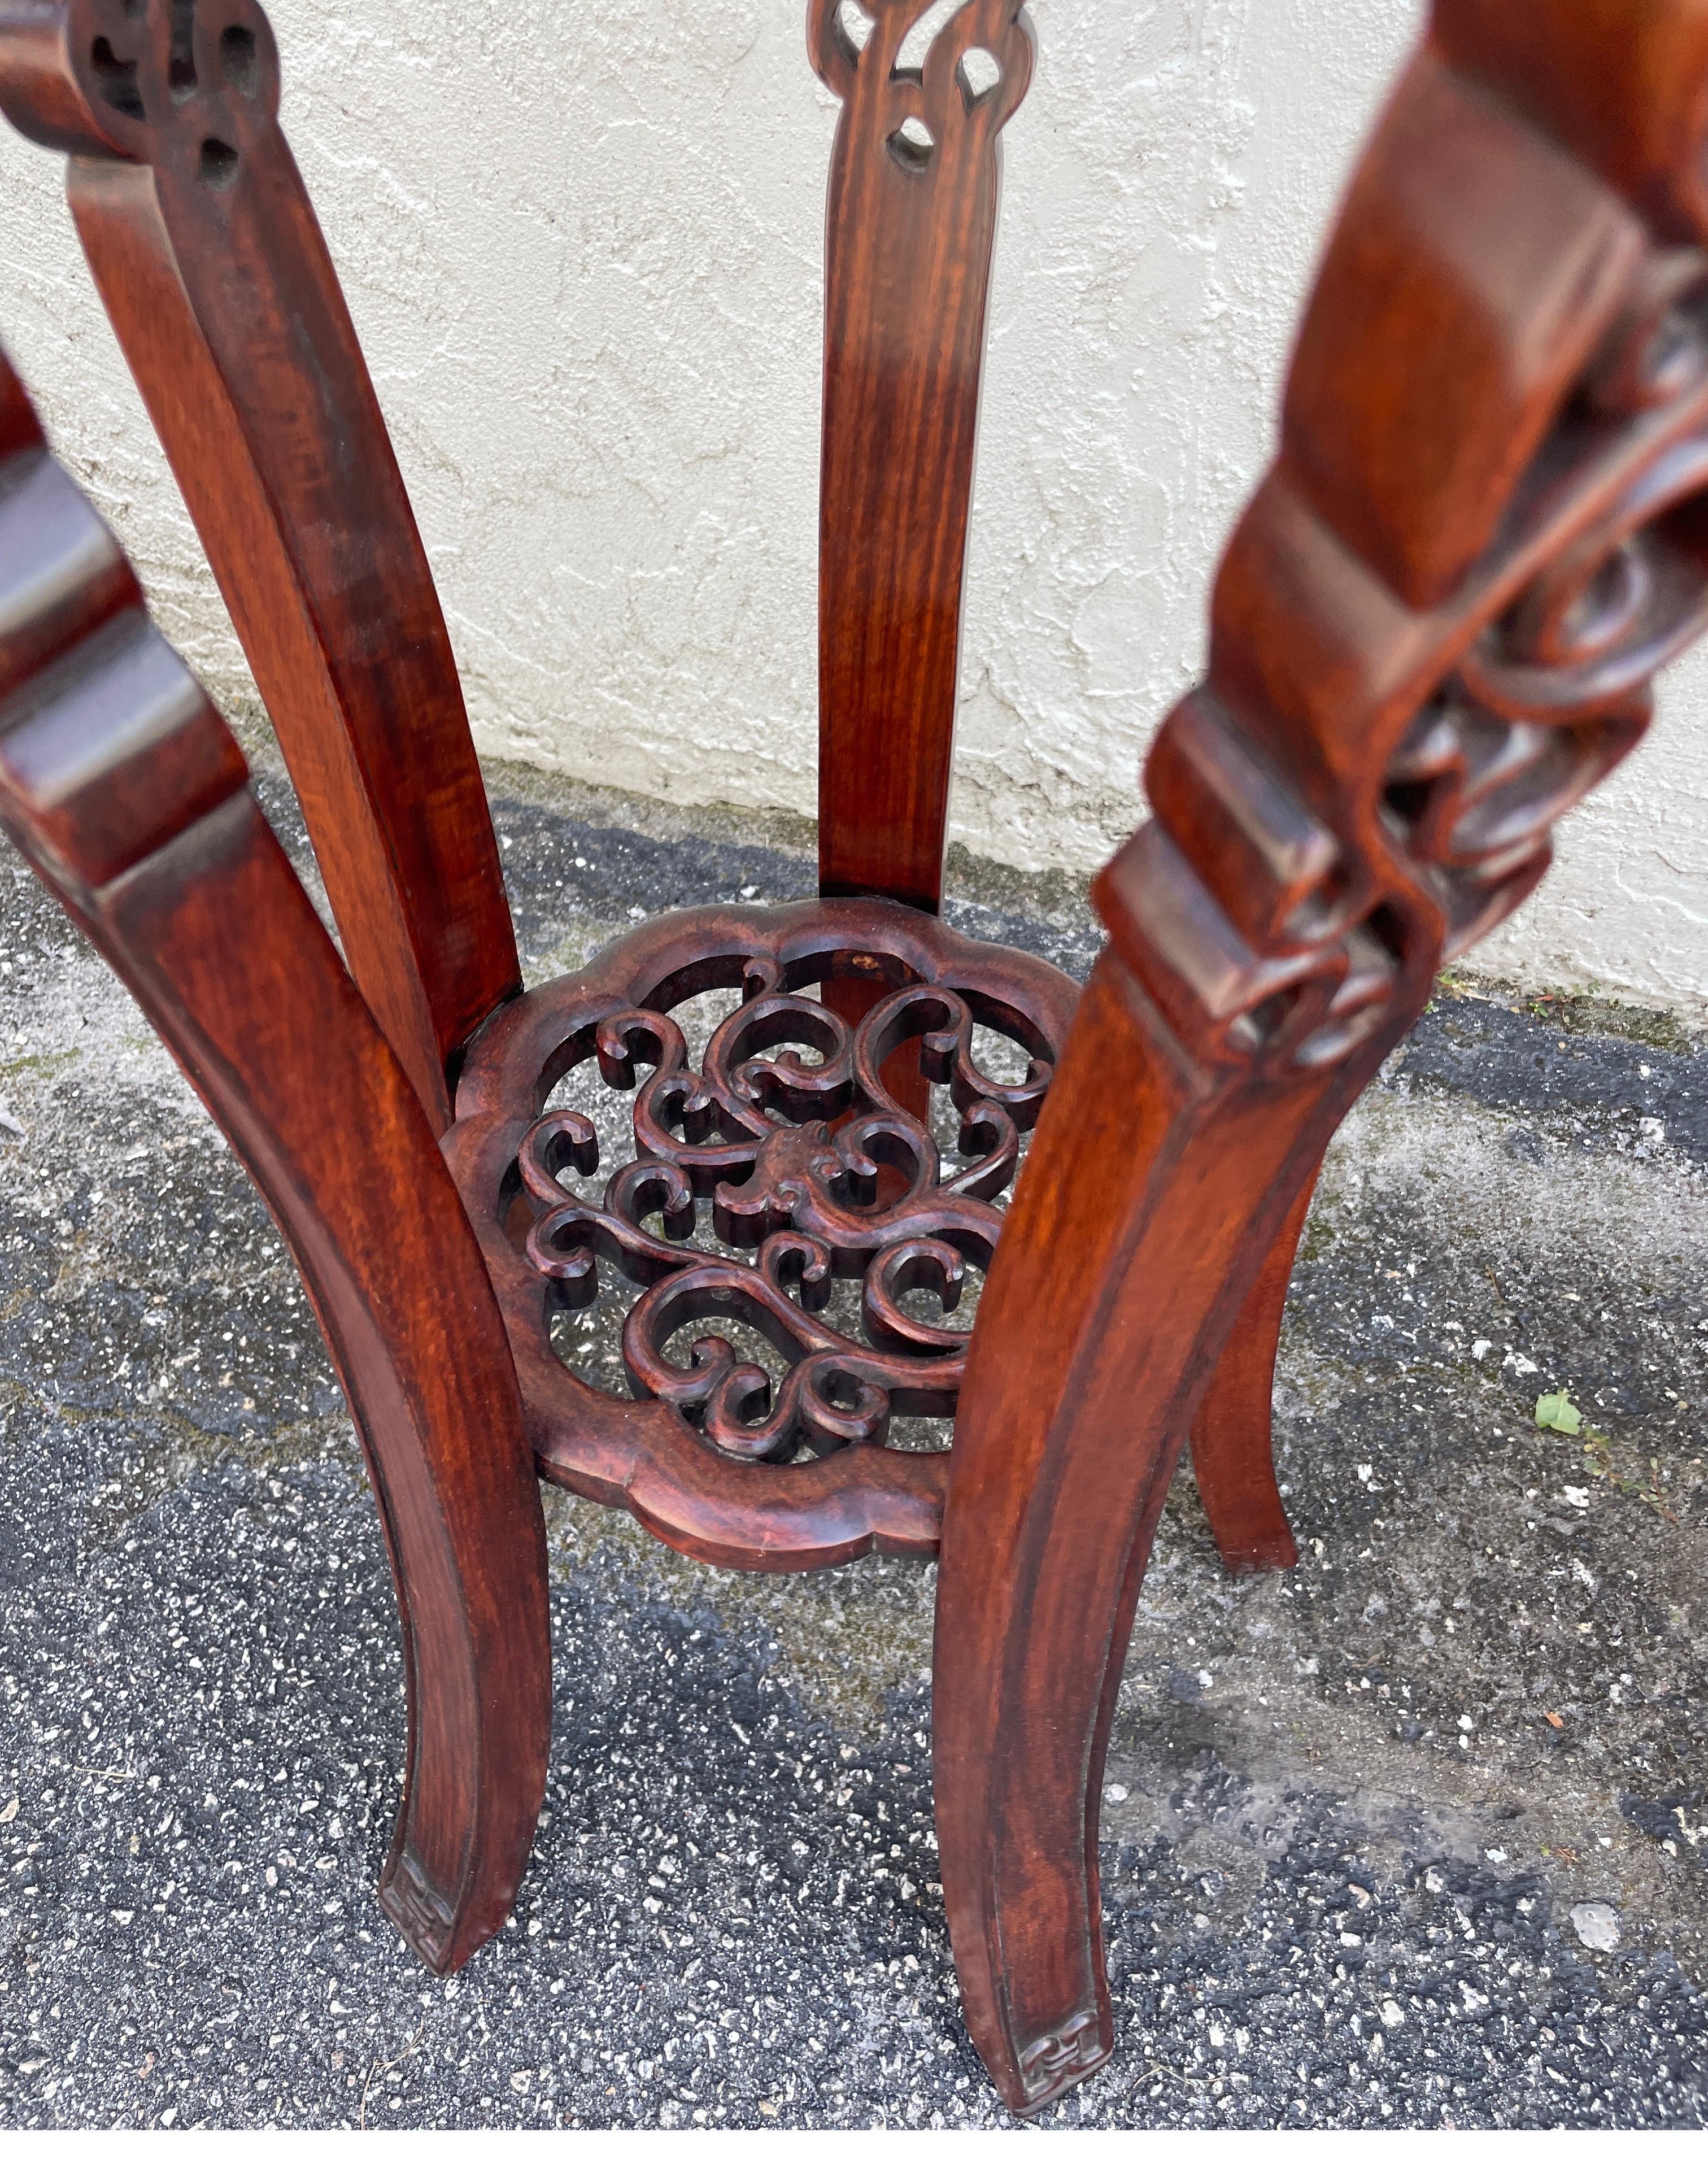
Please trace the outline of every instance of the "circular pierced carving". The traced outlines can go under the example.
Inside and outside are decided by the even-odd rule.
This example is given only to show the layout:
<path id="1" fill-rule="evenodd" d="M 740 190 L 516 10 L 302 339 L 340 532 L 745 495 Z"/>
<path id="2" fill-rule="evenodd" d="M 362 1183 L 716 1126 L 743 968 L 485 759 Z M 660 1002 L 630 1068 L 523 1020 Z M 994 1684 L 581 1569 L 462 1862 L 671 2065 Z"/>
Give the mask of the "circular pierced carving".
<path id="1" fill-rule="evenodd" d="M 883 903 L 850 900 L 773 910 L 677 912 L 624 937 L 581 973 L 528 996 L 483 1034 L 465 1072 L 447 1155 L 483 1245 L 513 1343 L 543 1471 L 571 1488 L 621 1500 L 672 1543 L 717 1560 L 780 1567 L 844 1560 L 877 1544 L 930 1550 L 940 1514 L 945 1451 L 894 1443 L 913 1419 L 953 1416 L 970 1328 L 948 1320 L 990 1261 L 1001 1227 L 1000 1205 L 1037 1120 L 1078 993 L 1072 980 L 1029 956 L 961 939 L 934 919 Z M 585 1314 L 620 1300 L 625 1399 L 573 1367 Z M 590 1063 L 605 1090 L 632 1091 L 609 1157 L 609 1122 L 563 1100 Z M 873 1004 L 851 1026 L 808 988 L 852 978 L 870 986 Z M 690 1002 L 723 992 L 730 1002 L 694 1061 L 682 1019 Z M 984 1052 L 991 1035 L 1014 1063 L 995 1068 Z"/>

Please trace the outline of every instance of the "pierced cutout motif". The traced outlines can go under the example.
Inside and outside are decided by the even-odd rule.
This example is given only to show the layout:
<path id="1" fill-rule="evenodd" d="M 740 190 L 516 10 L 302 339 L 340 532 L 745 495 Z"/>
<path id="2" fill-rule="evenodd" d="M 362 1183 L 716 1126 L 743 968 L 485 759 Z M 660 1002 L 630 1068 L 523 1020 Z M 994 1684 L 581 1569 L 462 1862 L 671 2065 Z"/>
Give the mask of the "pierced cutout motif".
<path id="1" fill-rule="evenodd" d="M 965 100 L 969 107 L 994 91 L 1001 80 L 1002 70 L 994 56 L 984 47 L 976 46 L 968 49 L 958 63 L 956 74 Z"/>
<path id="2" fill-rule="evenodd" d="M 934 139 L 923 122 L 910 115 L 888 141 L 890 152 L 905 165 L 919 168 L 928 164 L 935 146 Z"/>
<path id="3" fill-rule="evenodd" d="M 145 111 L 137 86 L 138 65 L 134 59 L 119 60 L 108 38 L 97 36 L 90 47 L 90 67 L 101 99 L 115 112 L 138 121 L 145 119 Z"/>
<path id="4" fill-rule="evenodd" d="M 895 68 L 897 74 L 921 75 L 928 51 L 942 30 L 965 3 L 965 0 L 931 0 L 908 27 L 895 55 Z"/>
<path id="5" fill-rule="evenodd" d="M 225 83 L 245 97 L 254 97 L 258 83 L 258 63 L 255 33 L 243 25 L 229 25 L 221 34 L 219 47 L 221 74 Z"/>
<path id="6" fill-rule="evenodd" d="M 238 154 L 234 147 L 216 138 L 207 138 L 201 144 L 199 170 L 202 179 L 210 187 L 221 190 L 229 187 L 235 177 L 239 162 Z"/>
<path id="7" fill-rule="evenodd" d="M 194 28 L 196 0 L 171 0 L 168 79 L 169 91 L 174 103 L 179 103 L 194 94 L 198 82 L 194 52 Z"/>
<path id="8" fill-rule="evenodd" d="M 1429 692 L 1395 733 L 1391 755 L 1332 813 L 1305 765 L 1291 773 L 1281 761 L 1287 732 L 1273 721 L 1259 737 L 1237 727 L 1210 688 L 1193 693 L 1165 722 L 1146 772 L 1159 823 L 1134 837 L 1102 881 L 1101 903 L 1187 1043 L 1207 1058 L 1286 1068 L 1335 1065 L 1383 1023 L 1405 987 L 1473 944 L 1523 902 L 1549 867 L 1551 826 L 1631 750 L 1650 721 L 1652 677 L 1708 628 L 1708 254 L 1668 247 L 1640 260 L 1611 334 L 1568 398 L 1517 491 L 1500 548 L 1417 627 L 1438 660 Z M 1295 878 L 1332 866 L 1333 886 L 1307 897 Z M 1351 805 L 1369 793 L 1370 823 Z"/>
<path id="9" fill-rule="evenodd" d="M 869 40 L 874 26 L 873 20 L 857 3 L 857 0 L 840 0 L 836 12 L 838 30 L 849 53 L 857 58 Z"/>
<path id="10" fill-rule="evenodd" d="M 86 96 L 114 150 L 157 167 L 179 166 L 216 192 L 228 190 L 238 177 L 245 148 L 277 122 L 278 58 L 265 16 L 251 0 L 74 0 L 69 23 L 72 49 Z"/>
<path id="11" fill-rule="evenodd" d="M 814 67 L 825 84 L 857 113 L 860 130 L 877 131 L 878 140 L 905 167 L 916 174 L 929 170 L 953 131 L 981 146 L 994 136 L 1020 103 L 1029 81 L 1033 47 L 1020 0 L 870 0 L 870 12 L 850 0 L 814 0 L 809 24 L 809 46 Z"/>
<path id="12" fill-rule="evenodd" d="M 880 1001 L 855 1029 L 785 983 L 776 957 L 756 952 L 741 967 L 745 1000 L 711 1033 L 699 1068 L 690 1068 L 684 1030 L 670 1014 L 645 1007 L 617 1009 L 598 1022 L 592 1044 L 606 1084 L 631 1089 L 638 1067 L 652 1068 L 632 1109 L 635 1157 L 612 1175 L 598 1205 L 579 1195 L 565 1174 L 592 1174 L 599 1164 L 595 1123 L 577 1111 L 550 1111 L 525 1136 L 518 1160 L 522 1186 L 537 1212 L 525 1246 L 559 1306 L 572 1311 L 595 1300 L 600 1261 L 646 1289 L 624 1322 L 623 1357 L 635 1393 L 670 1403 L 722 1453 L 764 1461 L 886 1439 L 891 1416 L 952 1413 L 968 1333 L 920 1318 L 907 1306 L 918 1291 L 955 1310 L 970 1267 L 987 1268 L 1001 1224 L 993 1201 L 1010 1184 L 1050 1079 L 1050 1047 L 1035 1024 L 1001 1019 L 1032 1050 L 1022 1081 L 1005 1084 L 984 1074 L 972 1057 L 974 1025 L 992 1003 L 939 986 L 907 984 Z M 882 1070 L 890 1054 L 917 1039 L 924 1075 L 947 1086 L 959 1117 L 959 1169 L 947 1175 L 936 1137 L 885 1088 Z M 722 1319 L 759 1332 L 787 1366 L 778 1385 L 717 1333 L 696 1333 L 686 1361 L 666 1353 L 674 1334 Z M 860 1283 L 858 1331 L 825 1315 L 837 1280 Z M 716 1246 L 694 1243 L 697 1199 L 709 1199 Z"/>
<path id="13" fill-rule="evenodd" d="M 974 1294 L 1001 1232 L 1000 1205 L 1039 1113 L 1079 995 L 1072 980 L 1030 956 L 961 939 L 934 919 L 886 902 L 826 900 L 772 909 L 676 911 L 636 929 L 576 975 L 525 995 L 473 1048 L 458 1089 L 458 1123 L 444 1145 L 503 1308 L 543 1470 L 561 1482 L 620 1499 L 687 1549 L 718 1557 L 724 1533 L 742 1539 L 741 1565 L 822 1564 L 864 1551 L 879 1536 L 904 1549 L 929 1549 L 939 1515 L 948 1420 L 957 1405 Z M 917 1118 L 885 1080 L 898 1057 L 916 1055 L 921 1074 L 945 1089 L 932 1126 Z M 863 982 L 875 1003 L 853 1028 L 809 989 Z M 620 1326 L 623 1390 L 603 1381 L 595 1354 Z M 685 1023 L 707 1032 L 698 1058 Z"/>

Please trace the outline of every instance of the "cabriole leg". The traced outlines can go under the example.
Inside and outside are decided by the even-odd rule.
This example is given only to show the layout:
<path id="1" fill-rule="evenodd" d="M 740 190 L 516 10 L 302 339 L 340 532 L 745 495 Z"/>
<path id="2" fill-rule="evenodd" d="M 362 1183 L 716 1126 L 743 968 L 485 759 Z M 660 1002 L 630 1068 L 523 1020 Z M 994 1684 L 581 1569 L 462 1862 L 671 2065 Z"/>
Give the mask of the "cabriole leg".
<path id="1" fill-rule="evenodd" d="M 452 1970 L 502 1924 L 512 1904 L 542 1799 L 551 1716 L 543 1523 L 511 1356 L 482 1260 L 424 1113 L 248 791 L 242 754 L 187 669 L 147 619 L 135 577 L 105 526 L 47 452 L 22 389 L 0 361 L 0 821 L 135 995 L 246 1167 L 291 1249 L 338 1370 L 367 1459 L 397 1582 L 410 1714 L 405 1805 L 381 1890 L 387 1908 L 432 1967 Z"/>
<path id="2" fill-rule="evenodd" d="M 396 1059 L 380 1039 L 259 811 L 242 793 L 91 900 L 82 921 L 137 997 L 238 1151 L 291 1246 L 339 1372 L 368 1465 L 398 1592 L 410 1714 L 404 1802 L 379 1891 L 386 1911 L 431 1968 L 452 1971 L 500 1927 L 513 1905 L 543 1798 L 551 1714 L 543 1518 L 508 1350 L 484 1268 L 433 1140 Z M 291 1054 L 311 1054 L 311 1082 L 292 1072 Z"/>
<path id="3" fill-rule="evenodd" d="M 1129 975 L 1107 955 L 1089 984 L 981 1304 L 953 1454 L 939 1580 L 934 1692 L 937 1818 L 947 1913 L 972 2034 L 1006 2101 L 1022 2113 L 1049 2101 L 1107 2060 L 1114 2036 L 1104 1970 L 1097 1859 L 1103 1761 L 1132 1615 L 1154 1530 L 1190 1418 L 1246 1287 L 1277 1241 L 1357 1084 L 1302 1077 L 1283 1085 L 1186 1063 Z"/>

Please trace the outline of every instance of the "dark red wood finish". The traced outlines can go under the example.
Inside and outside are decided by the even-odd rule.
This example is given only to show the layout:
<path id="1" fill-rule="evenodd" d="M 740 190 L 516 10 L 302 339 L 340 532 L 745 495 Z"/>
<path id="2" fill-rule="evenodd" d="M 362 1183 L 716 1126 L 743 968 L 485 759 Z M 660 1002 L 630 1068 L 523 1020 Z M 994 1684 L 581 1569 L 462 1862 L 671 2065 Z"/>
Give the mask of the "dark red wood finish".
<path id="1" fill-rule="evenodd" d="M 1303 323 L 1287 390 L 1281 452 L 1234 535 L 1215 585 L 1208 681 L 1165 721 L 1146 770 L 1154 819 L 1113 859 L 1095 892 L 1110 936 L 1062 1058 L 975 1328 L 951 1466 L 937 1621 L 935 1773 L 945 1897 L 970 2024 L 1005 2096 L 1027 2110 L 1100 2063 L 1112 2039 L 1099 1923 L 1096 1847 L 1104 1750 L 1138 1587 L 1164 1494 L 1220 1346 L 1242 1319 L 1266 1347 L 1309 1182 L 1337 1123 L 1423 1006 L 1440 964 L 1511 912 L 1546 869 L 1551 824 L 1630 748 L 1648 719 L 1650 679 L 1708 620 L 1707 12 L 1692 0 L 1556 0 L 1531 9 L 1443 0 L 1355 174 Z M 1244 1386 L 1213 1411 L 1206 1445 L 1253 1476 L 1264 1449 L 1235 1437 L 1259 1372 L 1240 1367 Z M 1225 1478 L 1227 1517 L 1275 1557 L 1285 1526 Z M 1076 1277 L 1039 1311 L 1041 1268 L 1064 1263 Z"/>
<path id="2" fill-rule="evenodd" d="M 714 1564 L 778 1571 L 836 1564 L 871 1551 L 934 1553 L 941 1526 L 945 1455 L 886 1444 L 892 1416 L 954 1413 L 967 1338 L 919 1322 L 904 1307 L 907 1293 L 927 1288 L 953 1306 L 968 1264 L 989 1265 L 1003 1221 L 991 1199 L 1008 1185 L 1079 998 L 1072 979 L 1028 954 L 963 939 L 935 918 L 870 899 L 669 913 L 625 934 L 580 972 L 540 987 L 499 1016 L 472 1047 L 458 1091 L 458 1124 L 444 1145 L 504 1311 L 542 1473 L 571 1489 L 628 1509 L 666 1543 Z M 658 1289 L 629 1313 L 623 1339 L 635 1400 L 581 1383 L 553 1350 L 548 1329 L 554 1313 L 594 1300 L 597 1259 Z M 593 1172 L 599 1152 L 591 1120 L 543 1104 L 567 1068 L 598 1055 L 607 1082 L 632 1086 L 636 1063 L 658 1063 L 636 1104 L 635 1154 L 596 1199 L 582 1200 L 561 1177 Z M 960 1109 L 962 1167 L 944 1183 L 937 1147 L 887 1085 L 889 1057 L 902 1044 L 920 1050 Z M 718 1343 L 697 1371 L 669 1367 L 662 1339 L 702 1320 L 746 1322 L 789 1365 L 774 1394 L 765 1374 L 723 1383 L 736 1360 Z M 691 1070 L 666 1008 L 719 989 L 749 996 Z M 971 1061 L 975 1023 L 1009 1034 L 1030 1057 L 1021 1084 L 993 1084 Z M 801 989 L 851 985 L 878 999 L 853 1032 Z M 824 1314 L 835 1278 L 863 1282 L 861 1333 L 837 1331 Z M 785 1037 L 822 1052 L 818 1063 L 769 1068 L 750 1055 Z M 718 1240 L 694 1241 L 695 1197 L 711 1199 Z M 662 1210 L 664 1235 L 646 1234 L 641 1222 Z M 790 1459 L 805 1442 L 820 1458 Z"/>
<path id="3" fill-rule="evenodd" d="M 989 273 L 1000 185 L 1000 131 L 1025 95 L 1033 66 L 1033 37 L 1019 0 L 969 0 L 939 31 L 917 67 L 901 59 L 928 0 L 869 0 L 870 34 L 857 47 L 839 0 L 810 0 L 807 37 L 814 69 L 843 102 L 833 156 L 826 226 L 826 313 L 820 524 L 819 873 L 824 895 L 878 893 L 935 914 L 939 899 L 958 671 L 961 604 Z"/>
<path id="4" fill-rule="evenodd" d="M 1215 584 L 1208 677 L 1165 721 L 1146 770 L 1153 817 L 1097 884 L 1110 941 L 1082 998 L 1043 964 L 958 939 L 936 921 L 999 131 L 1027 87 L 1032 40 L 1014 0 L 967 0 L 914 69 L 901 63 L 924 0 L 810 8 L 813 64 L 843 100 L 828 216 L 822 588 L 823 900 L 785 909 L 680 911 L 631 933 L 581 973 L 524 998 L 442 619 L 332 268 L 277 126 L 274 50 L 251 0 L 0 0 L 0 106 L 73 157 L 72 201 L 104 295 L 201 527 L 295 770 L 370 1018 L 250 801 L 235 746 L 155 632 L 113 541 L 44 452 L 14 381 L 0 395 L 0 804 L 8 825 L 134 990 L 245 1160 L 295 1250 L 365 1439 L 397 1571 L 412 1684 L 412 1770 L 387 1901 L 428 1960 L 451 1966 L 504 1913 L 539 1807 L 548 1685 L 540 1514 L 526 1460 L 709 1560 L 785 1568 L 943 1543 L 934 1699 L 943 1885 L 970 2025 L 1004 2097 L 1030 2112 L 1094 2069 L 1110 2050 L 1095 1860 L 1103 1757 L 1138 1585 L 1178 1451 L 1188 1438 L 1217 1541 L 1236 1565 L 1287 1565 L 1293 1549 L 1269 1458 L 1270 1378 L 1295 1247 L 1333 1129 L 1422 1007 L 1439 965 L 1512 910 L 1544 873 L 1550 826 L 1641 734 L 1650 678 L 1708 620 L 1708 7 L 1695 0 L 1444 0 L 1358 168 L 1299 334 L 1277 459 L 1237 527 Z M 551 1317 L 587 1301 L 602 1264 L 640 1283 L 622 1337 L 636 1401 L 580 1386 L 551 1347 Z M 575 1188 L 599 1162 L 592 1121 L 548 1104 L 567 1067 L 589 1057 L 635 1099 L 635 1153 L 593 1203 Z M 989 1268 L 972 1344 L 901 1306 L 922 1286 L 952 1301 L 968 1262 Z M 922 1452 L 884 1444 L 891 1412 L 945 1413 L 960 1400 L 952 1456 Z M 669 1008 L 721 986 L 741 999 L 695 1064 Z M 949 1086 L 962 1124 L 955 1172 L 920 1129 L 929 1078 Z M 779 1386 L 702 1322 L 723 1317 L 771 1340 L 789 1366 Z M 973 1060 L 977 1023 L 1026 1049 L 1025 1081 L 996 1083 Z M 859 1326 L 825 1313 L 836 1278 L 862 1283 Z M 1037 1123 L 1006 1222 L 994 1205 Z"/>
<path id="5" fill-rule="evenodd" d="M 404 1804 L 380 1888 L 386 1908 L 433 1967 L 455 1968 L 499 1927 L 513 1903 L 543 1794 L 551 1714 L 543 1527 L 503 1326 L 475 1244 L 420 1106 L 249 792 L 243 755 L 187 669 L 148 621 L 134 576 L 111 534 L 46 450 L 22 388 L 0 357 L 0 821 L 124 981 L 238 1151 L 291 1248 L 339 1372 L 368 1463 L 398 1584 L 410 1715 Z"/>
<path id="6" fill-rule="evenodd" d="M 1250 1284 L 1193 1419 L 1190 1442 L 1195 1480 L 1222 1558 L 1235 1571 L 1285 1570 L 1297 1564 L 1297 1548 L 1275 1475 L 1271 1452 L 1273 1389 L 1276 1353 L 1292 1276 L 1315 1182 L 1315 1174 L 1298 1195 Z"/>
<path id="7" fill-rule="evenodd" d="M 491 1010 L 521 988 L 497 849 L 441 610 L 391 445 L 325 245 L 277 118 L 279 73 L 272 30 L 253 0 L 133 8 L 124 0 L 0 0 L 0 108 L 26 135 L 71 154 L 68 194 L 97 285 L 212 565 L 292 772 L 352 971 L 438 1130 L 449 1124 L 446 1070 Z"/>

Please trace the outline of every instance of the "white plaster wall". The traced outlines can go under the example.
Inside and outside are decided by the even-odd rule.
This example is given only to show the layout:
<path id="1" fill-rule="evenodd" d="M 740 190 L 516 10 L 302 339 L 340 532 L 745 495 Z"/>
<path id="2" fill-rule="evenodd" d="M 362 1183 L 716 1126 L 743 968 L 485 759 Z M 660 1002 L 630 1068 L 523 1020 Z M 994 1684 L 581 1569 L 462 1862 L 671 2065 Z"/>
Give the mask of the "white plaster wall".
<path id="1" fill-rule="evenodd" d="M 677 800 L 813 808 L 814 555 L 823 187 L 835 108 L 807 68 L 798 0 L 273 0 L 289 131 L 349 294 L 439 581 L 481 748 Z M 1138 766 L 1154 724 L 1201 665 L 1204 599 L 1219 541 L 1264 464 L 1288 336 L 1340 179 L 1417 22 L 1416 0 L 1033 0 L 1041 57 L 1032 94 L 1009 129 L 967 621 L 954 831 L 970 847 L 1022 865 L 1090 870 L 1140 815 Z M 236 643 L 83 269 L 62 200 L 58 161 L 8 135 L 0 140 L 0 326 L 61 450 L 132 549 L 165 627 L 228 705 L 254 704 Z M 1565 827 L 1558 866 L 1542 897 L 1479 956 L 1507 975 L 1708 1007 L 1708 798 L 1689 739 L 1708 700 L 1708 661 L 1674 671 L 1649 748 Z"/>

